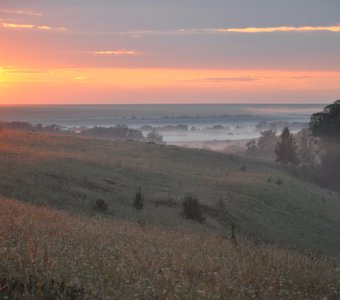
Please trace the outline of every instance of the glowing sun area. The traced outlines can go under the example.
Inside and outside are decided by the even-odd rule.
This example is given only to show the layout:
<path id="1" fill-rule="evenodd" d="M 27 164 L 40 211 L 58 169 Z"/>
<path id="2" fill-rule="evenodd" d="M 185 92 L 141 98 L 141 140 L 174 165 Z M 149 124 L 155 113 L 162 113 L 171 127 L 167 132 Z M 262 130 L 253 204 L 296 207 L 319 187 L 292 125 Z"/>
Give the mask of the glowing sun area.
<path id="1" fill-rule="evenodd" d="M 2 85 L 5 80 L 5 69 L 4 68 L 0 66 L 0 87 Z"/>

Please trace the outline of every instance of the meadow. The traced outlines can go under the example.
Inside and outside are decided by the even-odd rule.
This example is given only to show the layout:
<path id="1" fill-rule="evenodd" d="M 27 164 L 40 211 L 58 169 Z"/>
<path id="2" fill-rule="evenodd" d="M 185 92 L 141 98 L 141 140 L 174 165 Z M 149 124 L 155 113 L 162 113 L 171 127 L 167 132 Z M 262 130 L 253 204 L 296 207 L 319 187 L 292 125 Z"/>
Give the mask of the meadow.
<path id="1" fill-rule="evenodd" d="M 0 135 L 0 188 L 1 196 L 93 216 L 99 215 L 110 218 L 131 220 L 172 229 L 194 230 L 216 232 L 222 235 L 229 235 L 231 223 L 236 225 L 238 234 L 263 242 L 275 243 L 302 251 L 306 250 L 333 257 L 338 255 L 340 243 L 340 197 L 338 193 L 323 189 L 293 177 L 284 169 L 274 162 L 254 160 L 249 158 L 208 151 L 126 141 L 110 141 L 55 134 L 12 131 L 3 130 Z M 181 201 L 189 192 L 197 196 L 204 210 L 205 222 L 201 224 L 187 221 L 181 216 Z M 135 191 L 140 186 L 144 197 L 144 210 L 137 212 L 132 207 Z M 94 211 L 93 205 L 97 199 L 103 199 L 108 205 L 108 211 L 101 213 Z"/>
<path id="2" fill-rule="evenodd" d="M 325 296 L 336 299 L 339 291 L 338 252 L 340 244 L 340 196 L 335 192 L 320 188 L 291 176 L 288 170 L 272 162 L 210 151 L 128 141 L 111 141 L 70 135 L 2 130 L 0 134 L 0 223 L 0 294 L 2 298 L 27 299 L 63 299 L 110 299 L 115 298 L 162 299 L 237 298 L 284 299 L 321 298 Z M 182 201 L 188 193 L 198 196 L 204 216 L 204 222 L 188 221 L 182 215 Z M 144 197 L 144 210 L 136 211 L 133 207 L 135 192 L 140 187 Z M 109 209 L 101 211 L 94 208 L 97 200 L 105 201 Z M 236 224 L 236 244 L 230 240 L 230 228 Z"/>

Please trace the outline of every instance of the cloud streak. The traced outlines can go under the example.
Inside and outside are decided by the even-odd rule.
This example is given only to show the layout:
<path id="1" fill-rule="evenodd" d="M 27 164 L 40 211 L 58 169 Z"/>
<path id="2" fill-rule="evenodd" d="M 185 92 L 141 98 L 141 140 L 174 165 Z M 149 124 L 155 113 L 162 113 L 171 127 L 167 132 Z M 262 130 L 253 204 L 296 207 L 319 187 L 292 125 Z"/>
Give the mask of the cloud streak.
<path id="1" fill-rule="evenodd" d="M 112 55 L 116 56 L 127 55 L 138 55 L 139 53 L 138 51 L 134 50 L 128 50 L 123 49 L 119 50 L 115 50 L 99 51 L 95 51 L 94 54 L 99 55 Z"/>
<path id="2" fill-rule="evenodd" d="M 210 83 L 214 83 L 233 82 L 247 82 L 260 80 L 260 78 L 256 78 L 249 76 L 236 76 L 232 77 L 215 77 L 201 78 L 189 80 L 181 80 L 177 82 L 193 82 Z"/>
<path id="3" fill-rule="evenodd" d="M 189 28 L 185 29 L 163 30 L 134 30 L 122 32 L 117 32 L 114 34 L 122 35 L 126 35 L 132 37 L 137 37 L 157 35 L 203 35 L 214 34 L 237 33 L 269 33 L 296 32 L 340 32 L 340 23 L 332 26 L 302 26 L 298 27 L 290 26 L 268 27 L 255 27 L 233 28 Z"/>
<path id="4" fill-rule="evenodd" d="M 14 23 L 4 22 L 0 22 L 0 27 L 7 29 L 26 29 L 46 31 L 66 31 L 66 28 L 62 27 L 53 27 L 45 25 L 24 24 L 20 23 Z"/>
<path id="5" fill-rule="evenodd" d="M 22 15 L 34 16 L 37 17 L 41 16 L 43 15 L 39 12 L 30 11 L 26 10 L 14 10 L 8 9 L 4 9 L 0 11 L 7 14 Z"/>
<path id="6" fill-rule="evenodd" d="M 236 28 L 227 28 L 213 29 L 214 32 L 226 33 L 230 32 L 235 33 L 262 33 L 283 32 L 314 32 L 321 31 L 336 32 L 340 32 L 340 23 L 337 24 L 333 26 L 308 26 L 294 27 L 290 26 L 270 27 L 258 27 Z"/>

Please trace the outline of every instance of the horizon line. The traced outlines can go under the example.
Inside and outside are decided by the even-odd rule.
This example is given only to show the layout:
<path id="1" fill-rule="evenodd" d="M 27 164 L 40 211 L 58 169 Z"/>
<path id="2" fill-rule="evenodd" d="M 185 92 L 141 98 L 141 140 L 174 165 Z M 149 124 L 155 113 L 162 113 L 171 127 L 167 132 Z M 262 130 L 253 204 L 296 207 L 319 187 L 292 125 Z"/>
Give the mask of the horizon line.
<path id="1" fill-rule="evenodd" d="M 102 106 L 125 105 L 129 106 L 140 105 L 144 106 L 153 105 L 322 105 L 331 103 L 329 102 L 303 102 L 293 103 L 289 102 L 267 103 L 260 102 L 252 103 L 237 103 L 233 102 L 229 103 L 223 103 L 216 102 L 212 103 L 101 103 L 97 104 L 93 103 L 83 104 L 85 103 L 72 103 L 68 104 L 58 103 L 53 104 L 53 103 L 48 104 L 44 103 L 28 104 L 0 104 L 0 107 L 19 106 Z"/>

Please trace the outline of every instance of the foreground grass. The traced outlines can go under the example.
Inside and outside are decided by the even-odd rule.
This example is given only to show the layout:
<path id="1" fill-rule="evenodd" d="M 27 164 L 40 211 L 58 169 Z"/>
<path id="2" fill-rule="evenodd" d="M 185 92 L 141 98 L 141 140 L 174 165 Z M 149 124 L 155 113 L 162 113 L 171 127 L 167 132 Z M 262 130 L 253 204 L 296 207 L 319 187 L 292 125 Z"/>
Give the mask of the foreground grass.
<path id="1" fill-rule="evenodd" d="M 340 275 L 332 264 L 321 259 L 311 258 L 270 246 L 254 246 L 244 242 L 237 246 L 226 240 L 213 235 L 185 233 L 174 231 L 166 231 L 150 227 L 144 227 L 128 222 L 86 218 L 42 207 L 37 207 L 17 201 L 0 199 L 0 299 L 7 299 L 98 299 L 205 299 L 209 298 L 232 299 L 254 298 L 265 299 L 323 299 L 334 299 L 340 296 Z"/>

